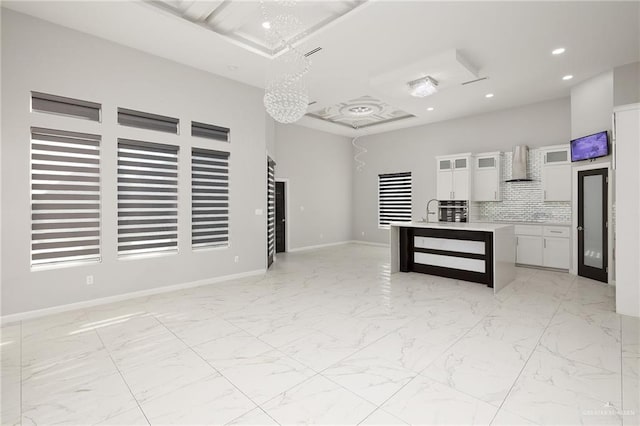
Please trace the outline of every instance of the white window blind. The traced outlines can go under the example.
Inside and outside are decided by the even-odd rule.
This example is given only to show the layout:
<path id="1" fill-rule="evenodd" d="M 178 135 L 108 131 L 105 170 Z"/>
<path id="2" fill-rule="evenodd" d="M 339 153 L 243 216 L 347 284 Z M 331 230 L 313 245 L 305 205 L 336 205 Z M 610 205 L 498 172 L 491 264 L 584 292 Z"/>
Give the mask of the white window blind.
<path id="1" fill-rule="evenodd" d="M 389 223 L 393 221 L 411 221 L 412 185 L 411 172 L 404 173 L 384 174 L 380 174 L 378 183 L 379 203 L 379 227 L 388 227 Z"/>
<path id="2" fill-rule="evenodd" d="M 229 242 L 229 152 L 224 152 L 198 148 L 192 148 L 192 247 L 228 246 Z"/>
<path id="3" fill-rule="evenodd" d="M 31 266 L 68 262 L 100 260 L 100 136 L 97 135 L 31 127 L 31 212 L 32 216 L 31 247 Z"/>
<path id="4" fill-rule="evenodd" d="M 123 139 L 118 139 L 118 256 L 177 251 L 178 201 L 178 146 Z"/>

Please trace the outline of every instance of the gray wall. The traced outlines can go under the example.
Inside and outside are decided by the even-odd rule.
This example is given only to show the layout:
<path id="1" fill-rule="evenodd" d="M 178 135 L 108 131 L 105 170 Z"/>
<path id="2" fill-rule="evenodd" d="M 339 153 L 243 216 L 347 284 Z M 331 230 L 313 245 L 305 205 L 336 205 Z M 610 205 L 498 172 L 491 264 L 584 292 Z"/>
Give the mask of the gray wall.
<path id="1" fill-rule="evenodd" d="M 618 106 L 636 103 L 640 103 L 640 62 L 637 62 L 614 68 L 613 75 L 614 92 L 613 95 L 613 105 Z"/>
<path id="2" fill-rule="evenodd" d="M 3 10 L 2 15 L 2 277 L 2 314 L 5 315 L 102 297 L 262 269 L 266 263 L 266 217 L 255 215 L 254 210 L 266 208 L 265 117 L 260 90 L 8 10 Z M 102 263 L 35 271 L 30 271 L 30 217 L 29 126 L 39 126 L 102 134 Z M 122 137 L 180 144 L 179 199 L 184 200 L 179 206 L 179 254 L 135 260 L 118 260 L 116 254 L 117 236 L 116 139 Z M 192 251 L 190 245 L 190 195 L 189 156 L 191 145 L 231 150 L 230 193 L 230 248 Z M 33 90 L 103 103 L 103 123 L 97 123 L 65 117 L 30 112 L 30 94 Z M 182 130 L 180 136 L 159 134 L 116 125 L 116 110 L 119 106 L 157 113 L 180 118 Z M 231 127 L 232 144 L 190 137 L 188 127 L 190 119 Z M 95 285 L 85 285 L 85 275 L 94 274 Z M 239 256 L 239 262 L 234 264 L 234 256 Z"/>
<path id="3" fill-rule="evenodd" d="M 353 201 L 353 239 L 382 243 L 388 243 L 388 231 L 377 229 L 377 174 L 411 171 L 413 179 L 413 220 L 420 220 L 424 215 L 427 201 L 436 197 L 436 167 L 435 156 L 468 152 L 476 153 L 494 151 L 510 152 L 515 144 L 525 144 L 531 147 L 568 143 L 570 136 L 570 104 L 569 97 L 555 100 L 464 118 L 359 138 L 357 142 L 369 151 L 360 157 L 366 163 L 361 172 L 355 171 L 355 163 L 351 160 L 354 178 Z"/>
<path id="4" fill-rule="evenodd" d="M 276 124 L 276 166 L 275 170 L 277 179 L 288 179 L 288 220 L 290 245 L 288 250 L 351 240 L 352 179 L 351 146 L 349 138 L 295 125 L 286 125 Z"/>
<path id="5" fill-rule="evenodd" d="M 571 91 L 571 139 L 577 138 L 605 130 L 610 130 L 612 121 L 611 117 L 613 110 L 613 71 L 608 71 L 583 82 L 573 87 Z"/>

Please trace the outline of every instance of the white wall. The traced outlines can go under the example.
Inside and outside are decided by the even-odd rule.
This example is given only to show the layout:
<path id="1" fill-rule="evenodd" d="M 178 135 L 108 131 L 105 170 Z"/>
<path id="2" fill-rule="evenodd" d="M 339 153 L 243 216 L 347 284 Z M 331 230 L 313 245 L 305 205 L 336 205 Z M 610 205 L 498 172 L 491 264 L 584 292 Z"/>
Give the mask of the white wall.
<path id="1" fill-rule="evenodd" d="M 265 117 L 260 90 L 8 10 L 2 10 L 2 199 L 2 315 L 11 314 L 147 289 L 262 269 L 266 266 L 266 217 L 254 215 L 255 208 L 266 208 L 266 176 Z M 30 271 L 30 218 L 29 131 L 31 125 L 102 134 L 102 263 L 37 271 Z M 179 254 L 136 260 L 117 260 L 116 143 L 118 136 L 180 145 L 179 181 Z M 230 193 L 230 248 L 192 252 L 190 245 L 190 200 L 189 151 L 194 145 L 231 150 Z M 65 117 L 30 112 L 30 90 L 99 102 L 103 105 L 103 123 L 97 123 Z M 182 131 L 179 136 L 122 127 L 116 124 L 116 109 L 121 106 L 180 118 Z M 230 127 L 232 144 L 189 137 L 190 119 Z M 85 285 L 85 275 L 94 274 L 95 285 Z M 240 263 L 233 263 L 236 255 L 240 257 Z"/>
<path id="2" fill-rule="evenodd" d="M 541 146 L 568 143 L 570 136 L 570 102 L 568 98 L 555 100 L 479 115 L 359 138 L 357 142 L 369 151 L 360 157 L 366 164 L 361 172 L 355 171 L 355 162 L 351 161 L 354 177 L 353 202 L 354 207 L 353 224 L 353 239 L 382 243 L 388 243 L 388 230 L 379 230 L 377 224 L 377 174 L 412 171 L 413 181 L 413 220 L 419 220 L 425 216 L 426 202 L 436 196 L 436 167 L 435 156 L 467 152 L 511 151 L 514 145 L 525 144 L 532 148 Z"/>
<path id="3" fill-rule="evenodd" d="M 290 245 L 287 250 L 347 241 L 351 239 L 352 180 L 351 161 L 351 144 L 349 138 L 295 125 L 286 125 L 276 124 L 276 165 L 275 169 L 276 179 L 288 178 L 289 214 L 287 218 Z"/>
<path id="4" fill-rule="evenodd" d="M 640 62 L 637 62 L 614 68 L 613 73 L 613 84 L 614 88 L 613 99 L 613 105 L 617 106 L 640 103 Z"/>
<path id="5" fill-rule="evenodd" d="M 577 138 L 605 130 L 611 130 L 611 119 L 613 108 L 613 71 L 608 71 L 583 82 L 575 86 L 571 90 L 571 139 Z"/>

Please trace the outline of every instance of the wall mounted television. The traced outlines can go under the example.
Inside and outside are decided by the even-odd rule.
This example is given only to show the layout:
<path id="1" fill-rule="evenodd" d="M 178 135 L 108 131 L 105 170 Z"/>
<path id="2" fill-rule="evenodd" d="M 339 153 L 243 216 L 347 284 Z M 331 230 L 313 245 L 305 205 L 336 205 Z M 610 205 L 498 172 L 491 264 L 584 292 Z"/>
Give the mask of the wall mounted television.
<path id="1" fill-rule="evenodd" d="M 571 140 L 570 144 L 571 150 L 571 161 L 573 162 L 602 157 L 609 155 L 608 131 L 603 131 L 601 132 Z"/>

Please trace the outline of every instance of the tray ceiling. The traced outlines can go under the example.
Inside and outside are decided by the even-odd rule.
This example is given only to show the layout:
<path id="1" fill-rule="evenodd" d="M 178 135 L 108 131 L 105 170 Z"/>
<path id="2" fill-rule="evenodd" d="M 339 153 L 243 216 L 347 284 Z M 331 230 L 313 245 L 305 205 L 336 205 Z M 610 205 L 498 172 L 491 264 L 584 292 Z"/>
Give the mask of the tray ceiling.
<path id="1" fill-rule="evenodd" d="M 307 116 L 356 129 L 368 127 L 414 117 L 415 116 L 399 109 L 371 96 L 362 96 L 362 97 L 323 108 L 307 114 Z"/>
<path id="2" fill-rule="evenodd" d="M 187 0 L 147 0 L 148 3 L 181 18 L 210 30 L 226 38 L 235 44 L 248 50 L 269 57 L 277 56 L 283 48 L 274 50 L 265 36 L 265 30 L 262 25 L 265 20 L 262 2 L 256 1 L 228 0 L 203 1 Z M 274 1 L 264 1 L 265 10 L 275 17 L 291 9 L 300 21 L 293 33 L 288 35 L 288 41 L 295 45 L 301 42 L 325 28 L 330 24 L 364 4 L 367 0 L 304 1 L 290 2 L 284 0 Z"/>

